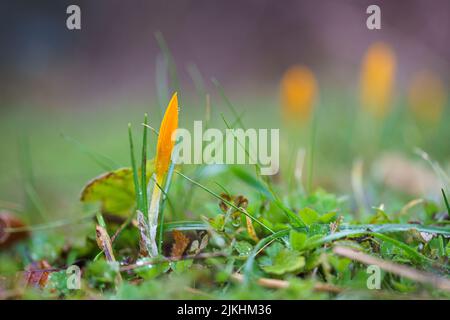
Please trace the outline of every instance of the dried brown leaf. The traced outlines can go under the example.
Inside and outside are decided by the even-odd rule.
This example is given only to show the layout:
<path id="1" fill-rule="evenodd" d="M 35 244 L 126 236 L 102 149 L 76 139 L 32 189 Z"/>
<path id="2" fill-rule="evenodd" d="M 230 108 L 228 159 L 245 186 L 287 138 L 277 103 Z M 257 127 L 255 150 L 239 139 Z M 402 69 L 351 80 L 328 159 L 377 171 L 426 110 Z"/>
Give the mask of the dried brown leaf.
<path id="1" fill-rule="evenodd" d="M 140 233 L 139 246 L 140 255 L 144 257 L 150 256 L 147 248 L 149 248 L 150 244 L 150 240 L 148 236 L 147 235 L 148 226 L 145 220 L 144 216 L 141 211 L 137 211 L 137 226 L 139 230 Z"/>
<path id="2" fill-rule="evenodd" d="M 238 195 L 234 200 L 234 202 L 236 206 L 241 208 L 246 209 L 248 205 L 248 199 L 241 195 Z"/>
<path id="3" fill-rule="evenodd" d="M 226 214 L 229 208 L 228 203 L 227 205 L 224 201 L 220 201 L 219 206 L 221 210 Z M 227 194 L 224 193 L 220 195 L 222 199 L 227 200 L 225 201 L 230 201 L 232 200 L 231 197 Z"/>
<path id="4" fill-rule="evenodd" d="M 259 239 L 254 228 L 252 221 L 247 215 L 246 217 L 246 221 L 247 231 L 250 237 L 256 242 L 260 241 L 259 240 Z"/>
<path id="5" fill-rule="evenodd" d="M 201 250 L 205 249 L 208 244 L 209 240 L 209 238 L 208 234 L 205 234 L 202 238 L 201 242 L 200 243 L 199 249 Z"/>
<path id="6" fill-rule="evenodd" d="M 191 240 L 180 231 L 178 230 L 174 230 L 173 233 L 174 242 L 172 246 L 171 252 L 171 256 L 174 258 L 179 258 L 181 257 L 188 246 Z"/>
<path id="7" fill-rule="evenodd" d="M 31 263 L 26 269 L 24 273 L 24 278 L 27 286 L 32 286 L 38 288 L 44 288 L 47 284 L 50 273 L 53 272 L 50 264 L 45 260 L 36 261 Z"/>
<path id="8" fill-rule="evenodd" d="M 112 262 L 116 261 L 114 255 L 111 243 L 111 240 L 105 228 L 101 227 L 100 225 L 96 225 L 96 240 L 98 245 L 100 249 L 102 249 L 105 255 L 107 261 Z"/>

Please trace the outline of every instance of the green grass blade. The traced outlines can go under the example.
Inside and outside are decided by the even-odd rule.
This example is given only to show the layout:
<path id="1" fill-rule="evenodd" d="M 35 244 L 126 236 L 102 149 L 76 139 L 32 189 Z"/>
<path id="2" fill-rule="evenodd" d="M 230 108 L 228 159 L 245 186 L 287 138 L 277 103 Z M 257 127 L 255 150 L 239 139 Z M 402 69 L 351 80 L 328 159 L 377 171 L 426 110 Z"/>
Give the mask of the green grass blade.
<path id="1" fill-rule="evenodd" d="M 233 208 L 247 216 L 252 220 L 260 225 L 265 229 L 271 233 L 275 233 L 271 228 L 267 226 L 262 222 L 257 219 L 244 210 L 243 210 L 239 207 L 238 207 L 233 203 L 225 199 L 224 199 L 217 194 L 211 190 L 210 190 L 201 184 L 191 179 L 180 172 L 179 171 L 175 171 L 176 173 L 192 183 L 225 203 L 229 206 L 233 207 Z"/>
<path id="2" fill-rule="evenodd" d="M 165 228 L 164 218 L 165 212 L 164 210 L 166 201 L 167 199 L 170 205 L 170 200 L 168 197 L 168 193 L 170 189 L 171 184 L 176 160 L 171 159 L 170 165 L 168 171 L 164 187 L 162 191 L 163 195 L 160 207 L 159 219 L 158 240 L 158 249 L 161 253 L 164 232 Z M 176 141 L 174 148 L 178 148 L 181 141 L 180 139 Z M 177 154 L 176 150 L 173 150 L 172 155 Z M 172 209 L 174 212 L 173 208 Z"/>
<path id="3" fill-rule="evenodd" d="M 442 183 L 444 187 L 448 190 L 450 189 L 450 178 L 445 171 L 438 162 L 433 160 L 427 153 L 419 148 L 416 148 L 415 151 L 419 156 L 427 162 L 428 162 L 438 178 Z"/>
<path id="4" fill-rule="evenodd" d="M 159 220 L 158 241 L 158 249 L 160 253 L 162 249 L 163 235 L 165 231 L 166 226 L 165 225 L 164 219 L 165 213 L 164 206 L 165 208 L 166 199 L 168 199 L 168 194 L 170 187 L 174 169 L 175 165 L 176 164 L 172 161 L 169 168 L 165 184 L 163 191 L 163 196 L 160 208 Z"/>
<path id="5" fill-rule="evenodd" d="M 134 151 L 134 147 L 131 129 L 131 124 L 128 124 L 129 143 L 130 151 L 130 157 L 133 174 L 133 180 L 135 188 L 136 200 L 136 207 L 140 210 L 142 211 L 142 191 L 139 184 L 138 173 L 138 171 L 135 159 Z"/>
<path id="6" fill-rule="evenodd" d="M 164 232 L 168 232 L 174 230 L 186 231 L 197 230 L 209 230 L 210 228 L 207 224 L 201 221 L 177 221 L 173 222 L 168 222 L 164 224 Z"/>
<path id="7" fill-rule="evenodd" d="M 29 142 L 27 137 L 26 137 L 24 133 L 20 136 L 19 143 L 19 158 L 21 167 L 21 171 L 24 182 L 25 181 L 31 184 L 32 186 L 35 183 L 34 178 L 33 168 Z"/>
<path id="8" fill-rule="evenodd" d="M 26 202 L 25 208 L 32 214 L 32 218 L 34 218 L 34 214 L 38 214 L 42 220 L 46 221 L 47 219 L 46 210 L 44 204 L 37 191 L 35 185 L 35 181 L 29 143 L 28 139 L 25 135 L 21 135 L 19 142 L 19 158 L 24 190 Z"/>
<path id="9" fill-rule="evenodd" d="M 98 224 L 102 227 L 106 229 L 107 228 L 106 223 L 101 212 L 98 212 L 96 215 L 96 217 Z"/>
<path id="10" fill-rule="evenodd" d="M 237 167 L 233 167 L 231 170 L 237 177 L 266 196 L 271 200 L 286 214 L 290 221 L 294 223 L 294 225 L 298 227 L 302 227 L 306 226 L 301 217 L 297 215 L 285 205 L 275 196 L 273 192 L 269 191 L 261 182 L 249 174 L 245 171 Z"/>
<path id="11" fill-rule="evenodd" d="M 165 58 L 163 54 L 159 54 L 161 55 L 157 55 L 155 63 L 155 75 L 156 97 L 159 106 L 158 110 L 158 114 L 159 120 L 161 120 L 166 107 L 167 101 L 169 101 L 169 75 L 167 59 Z"/>
<path id="12" fill-rule="evenodd" d="M 246 261 L 244 267 L 244 284 L 248 285 L 252 277 L 253 271 L 253 265 L 256 257 L 260 250 L 273 241 L 279 239 L 288 235 L 291 229 L 286 229 L 279 231 L 265 238 L 261 239 L 253 249 Z"/>
<path id="13" fill-rule="evenodd" d="M 211 80 L 216 87 L 228 108 L 230 109 L 233 115 L 237 120 L 241 127 L 241 128 L 245 129 L 245 128 L 241 120 L 240 116 L 236 110 L 236 109 L 227 96 L 223 88 L 217 79 L 213 78 Z"/>
<path id="14" fill-rule="evenodd" d="M 187 67 L 187 71 L 193 82 L 197 93 L 197 94 L 202 102 L 204 98 L 205 98 L 206 94 L 205 84 L 204 79 L 197 65 L 193 64 L 189 64 Z"/>
<path id="15" fill-rule="evenodd" d="M 450 216 L 450 206 L 444 190 L 445 189 L 441 189 L 441 190 L 443 197 L 447 210 L 447 211 Z"/>
<path id="16" fill-rule="evenodd" d="M 33 211 L 37 212 L 44 221 L 47 220 L 46 211 L 44 204 L 41 198 L 32 184 L 27 182 L 26 184 L 25 182 L 25 192 L 28 204 L 32 209 L 33 207 Z"/>
<path id="17" fill-rule="evenodd" d="M 302 226 L 306 226 L 306 225 L 299 215 L 297 215 L 293 212 L 289 208 L 285 206 L 276 194 L 271 185 L 269 180 L 267 179 L 262 179 L 265 183 L 267 187 L 270 192 L 275 203 L 283 212 L 296 227 Z M 261 172 L 260 164 L 256 161 L 254 161 L 257 174 L 257 175 L 261 177 L 259 173 Z M 228 129 L 232 129 L 232 128 L 228 123 L 222 113 L 222 117 L 224 122 Z M 250 155 L 247 149 L 240 143 L 239 144 L 244 150 L 249 158 L 250 160 Z M 236 136 L 234 136 L 234 137 L 237 142 Z"/>
<path id="18" fill-rule="evenodd" d="M 420 232 L 433 233 L 443 235 L 450 238 L 450 227 L 425 226 L 417 224 L 364 224 L 362 225 L 347 225 L 340 226 L 341 230 L 365 231 L 369 231 L 379 233 L 399 232 L 408 231 L 414 229 Z"/>
<path id="19" fill-rule="evenodd" d="M 363 225 L 341 226 L 341 231 L 336 232 L 325 236 L 321 238 L 316 241 L 309 244 L 308 249 L 312 249 L 326 243 L 332 242 L 336 240 L 351 236 L 357 236 L 367 234 L 381 234 L 397 232 L 404 232 L 409 230 L 414 229 L 420 232 L 434 233 L 448 237 L 450 237 L 450 228 L 446 227 L 441 227 L 425 226 L 409 224 L 382 224 L 380 225 Z M 303 228 L 299 228 L 300 231 Z"/>
<path id="20" fill-rule="evenodd" d="M 142 147 L 141 175 L 141 185 L 140 183 L 142 194 L 142 212 L 145 213 L 148 211 L 147 187 L 147 181 L 146 177 L 147 175 L 146 171 L 147 163 L 147 134 L 148 116 L 146 113 L 144 116 L 143 134 Z"/>
<path id="21" fill-rule="evenodd" d="M 175 62 L 165 39 L 160 31 L 155 32 L 155 37 L 157 41 L 163 55 L 165 59 L 169 70 L 170 80 L 174 91 L 180 91 L 180 87 L 179 82 L 177 70 Z"/>
<path id="22" fill-rule="evenodd" d="M 275 200 L 275 198 L 272 192 L 262 183 L 257 179 L 247 172 L 239 167 L 234 166 L 230 168 L 232 169 L 231 170 L 235 175 L 237 177 L 241 180 L 248 185 L 266 196 L 271 200 Z"/>
<path id="23" fill-rule="evenodd" d="M 414 258 L 419 261 L 425 262 L 430 264 L 435 262 L 433 260 L 423 255 L 412 248 L 406 244 L 402 242 L 390 237 L 383 234 L 377 233 L 372 233 L 373 236 L 382 240 L 390 243 L 400 248 Z"/>
<path id="24" fill-rule="evenodd" d="M 120 167 L 115 161 L 106 156 L 95 151 L 90 150 L 90 149 L 80 142 L 73 138 L 64 134 L 65 133 L 61 133 L 61 137 L 66 141 L 70 143 L 80 150 L 80 151 L 88 156 L 92 160 L 100 167 L 104 170 L 107 171 L 112 171 Z"/>
<path id="25" fill-rule="evenodd" d="M 51 222 L 47 223 L 33 225 L 29 225 L 21 227 L 11 228 L 4 228 L 4 233 L 30 232 L 34 232 L 52 229 L 72 226 L 79 223 L 83 221 L 89 222 L 94 217 L 97 215 L 98 211 L 94 211 L 83 216 L 69 219 L 55 220 Z"/>
<path id="26" fill-rule="evenodd" d="M 312 194 L 312 186 L 313 176 L 314 164 L 315 150 L 315 146 L 317 130 L 318 115 L 316 110 L 316 112 L 314 112 L 313 117 L 311 131 L 310 143 L 309 154 L 308 176 L 308 192 Z"/>

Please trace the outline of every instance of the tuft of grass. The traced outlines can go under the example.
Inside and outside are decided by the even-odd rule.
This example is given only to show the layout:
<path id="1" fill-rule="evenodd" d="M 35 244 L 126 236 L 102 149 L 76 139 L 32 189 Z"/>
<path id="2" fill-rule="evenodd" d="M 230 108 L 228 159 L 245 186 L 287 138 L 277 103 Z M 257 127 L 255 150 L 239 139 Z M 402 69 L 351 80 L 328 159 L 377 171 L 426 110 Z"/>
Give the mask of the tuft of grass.
<path id="1" fill-rule="evenodd" d="M 34 214 L 38 214 L 43 221 L 47 221 L 46 209 L 42 200 L 36 189 L 35 181 L 28 137 L 23 133 L 19 141 L 19 158 L 21 167 L 22 179 L 23 183 L 26 202 L 26 209 L 31 215 L 33 220 Z"/>
<path id="2" fill-rule="evenodd" d="M 317 110 L 313 112 L 313 116 L 310 135 L 309 159 L 308 172 L 308 182 L 307 184 L 308 188 L 308 192 L 311 193 L 313 192 L 312 187 L 314 169 L 314 165 L 315 159 L 314 160 L 316 145 L 315 147 L 316 142 L 316 138 L 318 122 L 318 114 Z"/>
<path id="3" fill-rule="evenodd" d="M 450 216 L 450 206 L 444 190 L 444 189 L 441 188 L 441 191 L 443 196 L 444 202 L 446 206 L 447 210 L 447 212 Z"/>
<path id="4" fill-rule="evenodd" d="M 177 69 L 176 65 L 171 52 L 167 43 L 163 35 L 160 31 L 156 31 L 158 32 L 155 32 L 155 37 L 157 41 L 162 53 L 169 70 L 170 79 L 171 83 L 172 91 L 180 92 L 180 87 Z"/>
<path id="5" fill-rule="evenodd" d="M 90 158 L 101 168 L 106 171 L 112 171 L 120 166 L 116 162 L 108 157 L 96 151 L 93 151 L 77 140 L 61 132 L 61 136 L 64 140 L 73 145 L 80 151 L 85 154 Z"/>
<path id="6" fill-rule="evenodd" d="M 273 230 L 261 221 L 256 218 L 241 208 L 236 206 L 235 204 L 223 198 L 219 195 L 196 181 L 193 180 L 180 172 L 175 170 L 176 173 L 185 179 L 212 195 L 216 198 L 222 201 L 229 206 L 240 212 L 248 217 L 258 224 L 271 233 L 275 233 Z"/>

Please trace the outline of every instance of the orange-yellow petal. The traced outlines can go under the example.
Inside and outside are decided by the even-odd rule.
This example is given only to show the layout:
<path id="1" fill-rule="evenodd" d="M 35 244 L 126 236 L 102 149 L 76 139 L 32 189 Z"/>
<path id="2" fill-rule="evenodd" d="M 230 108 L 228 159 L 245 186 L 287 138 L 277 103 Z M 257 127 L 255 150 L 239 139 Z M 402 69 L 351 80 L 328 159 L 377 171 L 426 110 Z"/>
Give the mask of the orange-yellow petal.
<path id="1" fill-rule="evenodd" d="M 176 91 L 172 97 L 169 103 L 160 126 L 159 135 L 157 144 L 156 159 L 155 170 L 158 183 L 161 183 L 168 169 L 170 162 L 172 152 L 175 142 L 172 138 L 173 134 L 178 127 L 178 99 Z"/>

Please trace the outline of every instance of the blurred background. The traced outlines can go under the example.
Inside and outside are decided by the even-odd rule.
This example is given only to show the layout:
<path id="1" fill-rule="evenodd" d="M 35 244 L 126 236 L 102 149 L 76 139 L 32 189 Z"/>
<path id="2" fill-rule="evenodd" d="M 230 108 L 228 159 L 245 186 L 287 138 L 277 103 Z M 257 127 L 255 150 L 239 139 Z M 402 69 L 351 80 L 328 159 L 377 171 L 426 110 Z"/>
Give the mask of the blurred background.
<path id="1" fill-rule="evenodd" d="M 181 103 L 181 125 L 189 127 L 194 119 L 204 119 L 205 100 L 201 93 L 209 93 L 211 98 L 211 121 L 224 128 L 220 113 L 231 115 L 211 78 L 218 79 L 227 96 L 244 116 L 247 126 L 282 128 L 282 176 L 292 177 L 297 148 L 308 150 L 314 145 L 314 165 L 314 184 L 336 192 L 350 192 L 356 160 L 362 159 L 364 171 L 389 183 L 384 177 L 405 168 L 418 171 L 420 181 L 434 178 L 427 165 L 414 151 L 415 146 L 423 149 L 447 171 L 450 156 L 448 95 L 450 68 L 450 2 L 446 0 L 422 1 L 358 1 L 354 0 L 276 1 L 263 0 L 233 1 L 182 0 L 178 1 L 109 0 L 83 1 L 19 1 L 5 0 L 0 3 L 0 151 L 0 199 L 5 203 L 21 203 L 23 199 L 23 180 L 32 175 L 38 190 L 49 206 L 60 208 L 67 202 L 76 202 L 80 190 L 87 180 L 102 172 L 80 149 L 86 148 L 113 158 L 119 165 L 128 165 L 127 123 L 132 122 L 137 131 L 144 112 L 149 112 L 151 125 L 158 127 L 161 113 L 171 91 L 179 88 Z M 282 117 L 287 85 L 295 92 L 305 90 L 306 109 L 317 109 L 296 122 Z M 81 30 L 70 31 L 66 27 L 66 7 L 75 3 L 81 7 Z M 368 30 L 366 9 L 372 3 L 381 7 L 381 30 Z M 433 181 L 411 191 L 400 188 L 399 192 L 407 194 L 408 199 L 431 190 L 429 186 L 438 187 Z M 168 47 L 177 71 L 177 86 L 163 46 Z M 385 104 L 382 114 L 372 115 L 370 107 L 363 109 L 364 104 Z M 307 76 L 296 68 L 286 81 L 286 72 L 294 65 L 305 66 Z M 297 98 L 287 97 L 295 109 Z M 427 113 L 428 103 L 435 112 Z M 408 169 L 402 177 L 412 175 Z M 383 103 L 377 100 L 381 94 L 384 98 Z M 402 186 L 416 183 L 408 180 Z"/>
<path id="2" fill-rule="evenodd" d="M 133 0 L 125 2 L 113 0 L 85 1 L 6 1 L 1 2 L 1 36 L 2 45 L 0 65 L 3 109 L 19 104 L 31 104 L 57 108 L 73 106 L 79 107 L 105 103 L 109 99 L 131 99 L 151 101 L 155 90 L 155 60 L 160 51 L 154 35 L 158 30 L 163 34 L 179 68 L 182 81 L 191 82 L 186 71 L 187 65 L 195 63 L 206 78 L 217 77 L 228 90 L 245 91 L 249 89 L 263 92 L 276 86 L 282 74 L 289 65 L 300 63 L 308 65 L 317 73 L 322 84 L 351 88 L 355 85 L 362 55 L 373 41 L 382 40 L 391 44 L 400 58 L 397 80 L 400 89 L 417 68 L 427 67 L 438 71 L 441 77 L 448 77 L 450 46 L 448 42 L 450 29 L 449 20 L 450 4 L 447 0 L 425 1 L 378 1 L 382 11 L 382 29 L 373 31 L 366 28 L 366 8 L 374 1 L 334 1 L 330 0 L 308 1 L 287 0 L 282 2 L 265 0 L 237 2 L 225 1 L 181 0 L 177 2 Z M 66 9 L 69 4 L 78 4 L 82 12 L 82 30 L 70 31 L 65 27 Z"/>

